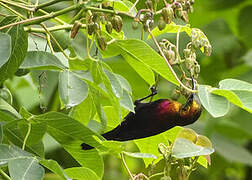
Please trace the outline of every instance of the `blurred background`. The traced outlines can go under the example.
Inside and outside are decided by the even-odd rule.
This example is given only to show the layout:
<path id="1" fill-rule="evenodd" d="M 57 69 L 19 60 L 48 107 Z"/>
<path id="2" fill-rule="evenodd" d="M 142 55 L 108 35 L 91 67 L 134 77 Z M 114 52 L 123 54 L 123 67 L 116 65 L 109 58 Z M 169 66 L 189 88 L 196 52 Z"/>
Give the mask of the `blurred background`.
<path id="1" fill-rule="evenodd" d="M 205 33 L 213 47 L 213 52 L 211 56 L 207 57 L 199 53 L 197 58 L 201 66 L 201 73 L 199 79 L 199 84 L 207 84 L 218 88 L 218 82 L 227 78 L 233 78 L 242 80 L 252 83 L 252 0 L 195 0 L 194 11 L 189 17 L 189 23 L 192 27 L 199 28 Z M 216 151 L 211 157 L 211 164 L 208 169 L 200 166 L 197 170 L 192 173 L 190 179 L 219 180 L 252 180 L 252 115 L 245 111 L 233 105 L 228 114 L 221 118 L 214 118 L 205 111 L 197 122 L 190 127 L 200 134 L 205 135 L 210 138 Z M 35 114 L 45 111 L 59 110 L 60 104 L 57 88 L 57 73 L 51 72 L 32 71 L 29 75 L 21 77 L 15 77 L 6 83 L 14 97 L 14 104 L 18 110 L 22 103 L 30 111 Z M 128 80 L 132 87 L 134 100 L 149 94 L 149 87 L 125 61 L 120 57 L 114 57 L 104 60 L 110 65 L 114 72 L 122 75 Z M 64 168 L 70 167 L 79 165 L 50 137 L 46 136 L 44 139 L 46 154 L 46 158 L 58 160 Z M 120 160 L 113 156 L 109 155 L 104 155 L 104 180 L 125 180 L 129 179 L 127 174 Z M 163 170 L 162 161 L 153 167 L 146 168 L 144 164 L 143 160 L 126 157 L 127 164 L 134 174 L 142 172 L 147 174 L 151 171 Z M 159 90 L 159 95 L 155 98 L 170 98 L 174 86 L 166 81 L 161 79 L 158 86 Z M 85 38 L 83 34 L 78 34 L 78 37 L 72 44 L 80 57 L 85 57 Z M 127 38 L 140 38 L 139 30 L 133 31 L 131 27 L 131 21 L 124 19 L 124 24 L 123 29 Z M 29 50 L 37 49 L 44 50 L 45 42 L 35 37 L 30 37 L 30 41 Z M 138 151 L 137 147 L 132 141 L 125 144 L 127 150 L 134 152 Z M 64 2 L 51 7 L 54 9 L 61 9 L 68 6 L 68 2 Z M 185 48 L 187 36 L 181 33 L 181 48 Z M 165 35 L 158 38 L 160 39 L 165 37 L 173 41 L 175 35 Z M 52 174 L 48 173 L 45 179 L 58 179 Z M 138 3 L 137 9 L 144 7 L 144 1 Z M 64 57 L 60 54 L 55 54 L 61 59 L 64 63 Z M 71 17 L 65 15 L 60 18 L 67 20 Z M 147 42 L 154 47 L 151 41 Z M 250 98 L 252 103 L 252 97 L 247 97 Z"/>

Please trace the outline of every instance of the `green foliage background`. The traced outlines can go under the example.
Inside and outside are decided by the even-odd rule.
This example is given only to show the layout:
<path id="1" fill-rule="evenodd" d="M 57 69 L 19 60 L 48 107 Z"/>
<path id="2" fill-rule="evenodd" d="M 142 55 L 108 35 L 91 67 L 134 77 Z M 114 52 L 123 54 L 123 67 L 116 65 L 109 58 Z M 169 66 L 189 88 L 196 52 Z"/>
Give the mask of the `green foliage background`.
<path id="1" fill-rule="evenodd" d="M 14 108 L 18 110 L 22 107 L 20 114 L 28 120 L 31 116 L 25 109 L 39 116 L 33 119 L 37 124 L 30 131 L 40 129 L 41 134 L 34 133 L 39 141 L 46 131 L 47 133 L 43 140 L 45 147 L 41 149 L 41 141 L 35 145 L 36 139 L 27 140 L 27 149 L 35 154 L 42 156 L 45 148 L 45 158 L 57 160 L 66 170 L 64 174 L 59 168 L 57 173 L 61 178 L 46 171 L 45 179 L 59 179 L 82 172 L 86 179 L 97 179 L 104 173 L 103 180 L 128 179 L 128 175 L 119 159 L 111 155 L 106 155 L 94 161 L 85 157 L 97 157 L 96 150 L 87 154 L 72 147 L 76 147 L 83 142 L 75 137 L 95 143 L 95 139 L 87 129 L 82 128 L 80 134 L 69 135 L 68 139 L 60 135 L 79 128 L 78 120 L 99 133 L 105 125 L 104 114 L 107 118 L 107 130 L 112 128 L 121 121 L 117 118 L 118 112 L 110 107 L 101 108 L 96 114 L 92 110 L 101 106 L 101 104 L 92 104 L 93 95 L 80 93 L 78 97 L 74 96 L 77 100 L 86 99 L 70 113 L 78 122 L 69 117 L 53 113 L 42 115 L 44 108 L 51 111 L 57 111 L 62 104 L 70 106 L 77 101 L 72 102 L 72 91 L 64 92 L 66 85 L 62 82 L 57 85 L 58 79 L 64 79 L 69 78 L 73 86 L 81 85 L 80 90 L 87 88 L 88 80 L 88 75 L 82 74 L 77 75 L 67 71 L 58 72 L 50 71 L 42 74 L 41 92 L 38 88 L 38 77 L 44 68 L 57 69 L 64 69 L 65 63 L 57 61 L 63 57 L 60 53 L 56 53 L 57 59 L 51 58 L 52 62 L 43 64 L 40 68 L 34 68 L 32 64 L 22 64 L 22 68 L 32 69 L 31 76 L 13 77 L 5 82 L 13 97 Z M 221 80 L 230 78 L 237 79 L 252 83 L 252 32 L 252 2 L 248 0 L 232 0 L 228 1 L 222 0 L 195 0 L 194 11 L 190 16 L 190 23 L 192 28 L 200 28 L 205 33 L 213 47 L 213 54 L 209 57 L 203 56 L 199 51 L 198 60 L 201 66 L 201 72 L 198 83 L 217 87 Z M 210 138 L 216 151 L 211 157 L 211 165 L 206 169 L 200 166 L 198 170 L 192 173 L 191 179 L 207 179 L 211 180 L 234 179 L 252 179 L 252 130 L 252 117 L 247 109 L 252 109 L 252 96 L 251 91 L 245 97 L 239 92 L 233 92 L 247 103 L 239 106 L 244 109 L 232 105 L 224 117 L 213 118 L 206 110 L 197 122 L 189 127 Z M 132 87 L 132 98 L 136 99 L 149 94 L 149 84 L 153 83 L 154 77 L 147 66 L 140 77 L 129 64 L 130 58 L 127 62 L 120 56 L 106 58 L 104 61 L 109 65 L 113 72 L 122 76 L 130 83 L 130 88 L 126 82 L 121 90 L 114 81 L 117 93 L 125 96 L 123 104 L 126 110 L 132 110 L 133 106 L 130 102 L 129 95 Z M 130 157 L 126 157 L 127 164 L 133 173 L 143 172 L 147 174 L 150 169 L 146 169 L 143 160 Z M 159 82 L 159 94 L 156 98 L 170 98 L 171 91 L 175 86 L 163 79 Z M 83 33 L 79 33 L 73 44 L 76 54 L 83 58 L 87 56 L 84 50 L 85 42 Z M 132 30 L 131 25 L 132 20 L 125 18 L 123 30 L 128 38 L 140 38 L 140 32 Z M 33 36 L 29 41 L 28 51 L 35 51 L 37 47 L 42 51 L 44 50 L 45 42 Z M 16 169 L 15 164 L 26 164 L 33 163 L 35 157 L 19 154 L 26 157 L 8 166 Z M 148 144 L 142 140 L 125 144 L 127 151 L 134 152 L 138 151 L 137 143 Z M 57 169 L 57 162 L 48 160 L 42 160 L 41 164 L 49 169 Z M 144 151 L 155 149 L 155 141 L 166 138 L 160 136 L 151 139 L 151 144 L 147 147 L 142 146 Z M 101 79 L 97 77 L 96 81 L 110 82 L 115 77 L 106 70 L 108 79 Z M 18 125 L 21 130 L 21 136 L 25 136 L 27 125 L 21 121 Z M 55 131 L 52 119 L 58 119 L 62 125 Z M 54 5 L 53 9 L 61 9 L 67 6 L 67 2 Z M 30 57 L 36 60 L 36 53 L 29 52 L 26 57 L 27 63 Z M 11 135 L 14 128 L 10 125 L 4 133 L 8 133 L 16 141 Z M 184 48 L 182 42 L 188 39 L 185 32 L 181 37 L 181 47 Z M 167 38 L 176 39 L 174 35 L 163 35 L 157 39 Z M 105 95 L 93 88 L 88 90 L 94 94 Z M 13 121 L 12 117 L 2 114 L 6 121 Z M 92 66 L 102 68 L 102 64 L 93 62 Z M 76 77 L 83 77 L 86 83 L 80 83 Z M 114 91 L 109 87 L 105 87 L 112 97 Z M 162 161 L 156 165 L 156 171 L 162 168 Z M 101 120 L 101 124 L 94 120 L 87 122 L 93 115 L 96 120 Z M 137 9 L 143 8 L 145 4 L 141 2 L 137 5 Z M 110 99 L 110 104 L 117 105 L 114 97 Z M 78 163 L 84 166 L 78 169 L 69 169 L 78 165 Z M 63 20 L 69 21 L 70 16 L 64 15 Z M 20 37 L 18 44 L 26 46 Z M 44 173 L 35 163 L 34 168 L 38 168 L 38 172 Z M 72 129 L 68 131 L 65 127 L 69 123 Z M 145 42 L 154 47 L 150 39 Z M 83 157 L 83 159 L 77 158 L 78 162 L 72 157 Z M 43 124 L 45 119 L 47 120 L 47 127 Z M 91 105 L 93 108 L 87 109 L 87 105 Z M 70 138 L 73 144 L 68 144 Z M 216 94 L 223 92 L 216 90 Z M 20 65 L 15 63 L 12 67 Z M 92 72 L 93 74 L 105 72 Z M 150 163 L 151 159 L 144 162 Z M 103 167 L 102 161 L 104 161 L 104 172 Z M 142 80 L 147 78 L 148 82 Z M 22 145 L 22 141 L 18 143 Z"/>

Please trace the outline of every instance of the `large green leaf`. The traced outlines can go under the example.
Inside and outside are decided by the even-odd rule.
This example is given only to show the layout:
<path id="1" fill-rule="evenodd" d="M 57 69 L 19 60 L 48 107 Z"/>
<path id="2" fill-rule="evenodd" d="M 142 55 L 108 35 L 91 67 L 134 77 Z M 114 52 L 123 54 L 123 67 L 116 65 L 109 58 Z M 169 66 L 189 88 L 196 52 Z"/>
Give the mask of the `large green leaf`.
<path id="1" fill-rule="evenodd" d="M 11 113 L 17 117 L 21 118 L 20 114 L 9 104 L 3 99 L 0 97 L 0 109 L 3 110 L 7 111 Z"/>
<path id="2" fill-rule="evenodd" d="M 234 79 L 226 79 L 219 82 L 219 89 L 214 89 L 210 92 L 224 97 L 232 103 L 242 108 L 251 113 L 252 113 L 252 84 L 242 81 Z"/>
<path id="3" fill-rule="evenodd" d="M 41 51 L 31 51 L 27 52 L 26 56 L 20 68 L 27 69 L 45 70 L 61 70 L 66 68 L 58 58 L 52 54 L 47 52 Z"/>
<path id="4" fill-rule="evenodd" d="M 125 90 L 123 90 L 123 96 L 121 98 L 120 103 L 123 107 L 132 112 L 136 112 L 134 110 L 134 105 L 131 97 L 129 93 Z"/>
<path id="5" fill-rule="evenodd" d="M 8 60 L 5 64 L 1 66 L 0 71 L 1 76 L 0 77 L 0 83 L 1 83 L 11 76 L 16 72 L 23 61 L 25 57 L 27 51 L 28 45 L 28 33 L 24 31 L 22 23 L 18 25 L 12 27 L 8 29 L 4 29 L 4 32 L 7 32 L 8 35 L 11 36 L 11 52 L 10 56 Z M 9 16 L 5 18 L 0 22 L 0 26 L 3 26 L 12 22 L 18 21 L 17 20 L 17 18 L 12 16 Z"/>
<path id="6" fill-rule="evenodd" d="M 176 85 L 178 85 L 178 83 L 174 76 L 168 67 L 168 66 L 163 58 L 154 50 L 147 44 L 143 41 L 135 39 L 130 39 L 132 40 L 120 40 L 116 41 L 116 42 L 121 49 L 122 53 L 122 55 L 125 53 L 127 53 L 135 58 L 139 61 L 142 62 L 150 68 L 154 70 L 155 72 L 159 74 L 166 79 Z"/>
<path id="7" fill-rule="evenodd" d="M 172 148 L 172 156 L 179 159 L 191 157 L 205 155 L 209 155 L 213 153 L 214 151 L 214 149 L 209 147 L 204 147 L 197 145 L 190 141 L 186 139 L 182 138 L 177 138 L 174 143 L 173 147 Z"/>
<path id="8" fill-rule="evenodd" d="M 122 52 L 122 55 L 129 65 L 144 79 L 150 86 L 154 84 L 155 84 L 155 76 L 153 72 L 150 67 L 149 67 L 142 62 L 138 61 L 135 57 L 128 53 L 124 52 L 123 54 Z"/>
<path id="9" fill-rule="evenodd" d="M 203 85 L 199 85 L 199 89 L 198 87 L 199 92 L 198 94 L 201 102 L 205 109 L 214 117 L 220 117 L 225 115 L 229 110 L 229 103 L 226 98 L 217 95 L 211 94 L 211 87 Z"/>
<path id="10" fill-rule="evenodd" d="M 8 139 L 11 142 L 16 145 L 20 147 L 23 146 L 24 138 L 24 137 L 21 133 L 18 127 L 18 120 L 13 120 L 9 122 L 5 124 L 4 124 L 3 128 L 4 134 Z M 42 142 L 43 141 L 38 141 L 34 144 L 29 144 L 31 143 L 26 144 L 25 149 L 26 150 L 33 153 L 38 155 L 42 157 L 44 156 L 44 146 Z"/>
<path id="11" fill-rule="evenodd" d="M 57 161 L 44 159 L 45 160 L 40 160 L 40 164 L 42 165 L 53 172 L 58 175 L 65 180 L 70 180 L 70 179 L 66 174 L 59 164 L 58 165 Z"/>
<path id="12" fill-rule="evenodd" d="M 3 33 L 0 32 L 0 43 L 1 41 L 0 48 L 0 55 L 1 53 L 0 60 L 0 67 L 7 62 L 11 54 L 11 36 L 7 35 L 9 34 Z"/>
<path id="13" fill-rule="evenodd" d="M 27 121 L 22 121 L 18 123 L 18 127 L 23 138 L 27 135 L 29 127 L 30 126 L 31 126 L 30 132 L 28 137 L 26 141 L 26 143 L 31 145 L 36 144 L 37 144 L 37 142 L 41 141 L 46 132 L 46 124 L 44 123 L 30 123 L 30 125 L 29 125 Z"/>
<path id="14" fill-rule="evenodd" d="M 33 156 L 33 155 L 15 146 L 8 145 L 2 144 L 0 144 L 0 163 L 3 164 L 7 164 L 10 160 L 14 160 L 19 158 L 23 158 L 27 157 L 32 158 Z"/>
<path id="15" fill-rule="evenodd" d="M 69 177 L 70 177 L 77 180 L 98 180 L 102 178 L 100 178 L 90 169 L 83 167 L 73 167 L 75 168 L 71 168 L 65 169 L 65 171 Z"/>
<path id="16" fill-rule="evenodd" d="M 88 93 L 88 86 L 85 82 L 80 79 L 74 74 L 71 72 L 67 70 L 59 73 L 59 91 L 61 99 L 66 106 L 67 107 L 72 107 L 79 104 L 87 97 Z"/>
<path id="17" fill-rule="evenodd" d="M 47 132 L 67 150 L 82 166 L 92 169 L 100 178 L 103 173 L 103 161 L 101 157 L 98 153 L 96 149 L 88 150 L 85 151 L 81 149 L 81 144 L 84 142 L 94 147 L 100 146 L 100 142 L 95 139 L 98 138 L 103 139 L 103 138 L 86 127 L 79 122 L 73 119 L 68 116 L 61 113 L 53 112 L 48 113 L 37 116 L 34 116 L 32 119 L 36 122 L 43 122 L 47 124 Z"/>
<path id="18" fill-rule="evenodd" d="M 40 166 L 37 159 L 33 157 L 34 158 L 29 157 L 25 157 L 23 158 L 13 159 L 9 161 L 8 165 L 10 176 L 12 180 L 42 180 L 44 176 L 44 170 L 42 166 Z"/>
<path id="19" fill-rule="evenodd" d="M 133 4 L 133 3 L 127 0 L 120 0 L 122 1 L 114 0 L 106 0 L 103 2 L 109 2 L 113 3 L 113 8 L 114 10 L 123 11 L 128 13 L 128 11 L 132 16 L 136 16 L 137 11 L 136 7 L 134 7 L 132 8 Z M 129 12 L 130 9 L 133 8 L 131 9 L 133 10 Z"/>
<path id="20" fill-rule="evenodd" d="M 158 150 L 158 144 L 162 143 L 167 144 L 168 142 L 169 141 L 174 142 L 175 139 L 178 133 L 182 128 L 180 127 L 175 127 L 161 134 L 146 138 L 135 140 L 134 141 L 138 147 L 141 153 L 147 153 L 152 154 L 158 157 L 160 154 Z M 153 159 L 148 158 L 144 158 L 145 165 L 146 167 L 153 162 Z"/>

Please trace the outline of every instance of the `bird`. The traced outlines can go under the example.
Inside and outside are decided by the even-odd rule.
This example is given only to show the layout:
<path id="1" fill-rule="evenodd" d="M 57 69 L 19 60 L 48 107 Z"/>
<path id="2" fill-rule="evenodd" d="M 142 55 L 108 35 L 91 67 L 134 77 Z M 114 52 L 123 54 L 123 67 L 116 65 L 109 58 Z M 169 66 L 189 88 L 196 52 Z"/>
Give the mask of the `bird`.
<path id="1" fill-rule="evenodd" d="M 198 120 L 200 116 L 202 111 L 202 107 L 198 95 L 195 93 L 191 93 L 184 104 L 181 104 L 180 102 L 168 99 L 159 99 L 152 102 L 142 103 L 141 101 L 157 94 L 157 91 L 153 91 L 151 94 L 139 100 L 135 100 L 135 112 L 130 112 L 119 125 L 110 131 L 103 134 L 102 135 L 106 140 L 123 141 L 133 140 L 137 139 L 144 138 L 156 135 L 166 131 L 176 126 L 185 126 L 193 123 Z M 83 150 L 88 150 L 94 148 L 86 143 L 81 144 Z M 194 90 L 194 79 L 193 81 L 193 88 Z"/>

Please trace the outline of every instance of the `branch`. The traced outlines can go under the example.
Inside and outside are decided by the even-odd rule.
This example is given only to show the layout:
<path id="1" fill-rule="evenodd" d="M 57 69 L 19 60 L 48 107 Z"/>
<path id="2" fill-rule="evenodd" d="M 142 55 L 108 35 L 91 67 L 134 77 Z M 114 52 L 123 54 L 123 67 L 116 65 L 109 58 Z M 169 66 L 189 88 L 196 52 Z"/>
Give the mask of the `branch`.
<path id="1" fill-rule="evenodd" d="M 134 180 L 134 177 L 130 171 L 126 163 L 123 153 L 121 153 L 121 157 L 124 165 L 126 169 L 130 176 L 131 180 Z"/>
<path id="2" fill-rule="evenodd" d="M 198 92 L 195 90 L 193 90 L 185 86 L 180 80 L 177 76 L 175 72 L 168 61 L 163 52 L 156 39 L 152 33 L 149 27 L 147 28 L 149 29 L 147 29 L 153 40 L 158 49 L 161 54 L 161 55 L 165 61 L 169 68 L 172 73 L 177 81 L 178 81 L 180 85 L 188 91 L 194 93 Z"/>

